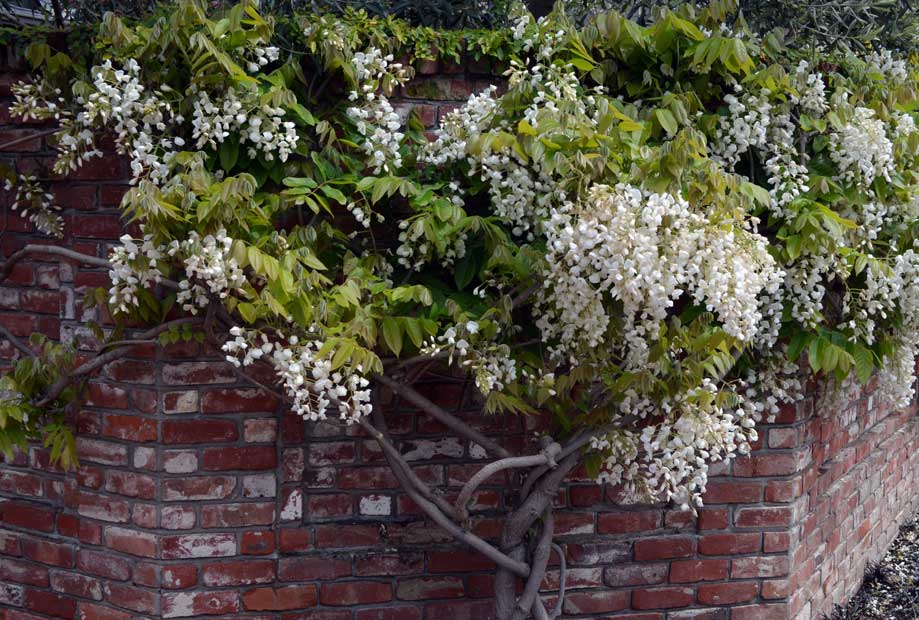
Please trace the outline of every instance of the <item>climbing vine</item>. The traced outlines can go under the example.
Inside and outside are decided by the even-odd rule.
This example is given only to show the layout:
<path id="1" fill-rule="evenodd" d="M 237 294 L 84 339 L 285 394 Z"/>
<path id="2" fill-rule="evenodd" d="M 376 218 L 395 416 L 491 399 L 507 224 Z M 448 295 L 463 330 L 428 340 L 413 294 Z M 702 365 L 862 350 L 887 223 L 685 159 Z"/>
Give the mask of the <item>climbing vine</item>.
<path id="1" fill-rule="evenodd" d="M 213 16 L 196 0 L 182 0 L 161 18 L 134 24 L 106 15 L 89 58 L 76 59 L 44 42 L 31 45 L 34 80 L 15 87 L 14 115 L 57 121 L 55 174 L 65 176 L 103 153 L 99 137 L 105 134 L 131 163 L 132 185 L 120 208 L 140 229 L 105 258 L 91 258 L 49 246 L 29 246 L 5 261 L 4 276 L 22 258 L 39 252 L 109 268 L 111 287 L 89 296 L 116 324 L 93 324 L 103 349 L 81 366 L 63 344 L 17 342 L 24 356 L 2 380 L 0 448 L 44 436 L 67 464 L 75 458 L 65 419 L 94 371 L 139 343 L 197 338 L 222 351 L 244 377 L 258 365 L 274 371 L 272 389 L 305 419 L 357 424 L 377 440 L 409 495 L 438 525 L 498 563 L 498 618 L 557 617 L 536 595 L 553 547 L 551 501 L 566 474 L 581 463 L 601 482 L 619 485 L 633 498 L 671 501 L 689 511 L 701 505 L 709 463 L 749 452 L 758 424 L 798 398 L 808 370 L 836 388 L 877 375 L 885 396 L 900 406 L 912 398 L 914 360 L 919 350 L 919 256 L 915 248 L 919 197 L 916 67 L 886 51 L 790 49 L 746 30 L 729 0 L 663 12 L 645 27 L 612 12 L 598 14 L 578 28 L 559 10 L 538 21 L 519 6 L 508 31 L 438 31 L 352 11 L 342 16 L 303 15 L 277 24 L 248 1 Z M 491 459 L 452 503 L 419 480 L 389 437 L 378 393 L 383 387 L 410 401 Z M 436 364 L 456 367 L 482 394 L 483 415 L 548 415 L 543 438 L 527 455 L 515 454 L 430 402 L 411 386 Z M 393 94 L 412 82 L 415 62 L 434 58 L 449 62 L 489 60 L 500 75 L 427 134 L 416 114 L 400 114 Z M 480 482 L 505 468 L 527 471 L 497 547 L 469 532 L 466 502 Z M 41 179 L 9 177 L 14 203 L 42 233 L 60 234 L 63 224 Z M 140 322 L 158 325 L 143 333 L 126 327 Z M 518 598 L 516 578 L 528 584 Z"/>

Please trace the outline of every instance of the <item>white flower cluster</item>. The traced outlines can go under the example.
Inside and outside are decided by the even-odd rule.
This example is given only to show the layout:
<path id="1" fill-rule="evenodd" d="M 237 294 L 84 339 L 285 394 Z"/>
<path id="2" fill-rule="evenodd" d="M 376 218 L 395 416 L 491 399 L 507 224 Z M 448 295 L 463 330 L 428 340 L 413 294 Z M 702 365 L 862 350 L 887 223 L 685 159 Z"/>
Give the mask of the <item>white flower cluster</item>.
<path id="1" fill-rule="evenodd" d="M 701 497 L 707 487 L 709 462 L 729 459 L 750 452 L 750 442 L 756 440 L 756 411 L 752 402 L 736 394 L 731 395 L 735 405 L 731 407 L 716 405 L 718 389 L 712 381 L 706 378 L 702 385 L 658 404 L 639 398 L 628 404 L 631 413 L 653 411 L 664 418 L 662 422 L 649 424 L 639 433 L 626 430 L 619 430 L 592 438 L 592 448 L 604 455 L 604 463 L 597 482 L 623 486 L 626 496 L 636 499 L 674 501 L 686 511 L 703 505 Z M 708 398 L 698 398 L 704 392 L 710 393 Z"/>
<path id="2" fill-rule="evenodd" d="M 894 59 L 892 52 L 888 49 L 882 49 L 879 51 L 874 51 L 868 54 L 864 59 L 870 72 L 878 74 L 895 82 L 905 82 L 908 78 L 908 69 L 906 61 L 901 59 Z"/>
<path id="3" fill-rule="evenodd" d="M 552 354 L 575 364 L 584 351 L 608 345 L 609 299 L 620 303 L 627 368 L 645 368 L 650 343 L 658 338 L 658 327 L 678 298 L 686 295 L 716 314 L 728 334 L 741 340 L 752 340 L 762 319 L 760 294 L 776 291 L 783 275 L 768 252 L 765 238 L 709 220 L 705 214 L 695 212 L 680 196 L 647 192 L 629 185 L 605 186 L 593 186 L 588 199 L 577 205 L 570 203 L 554 212 L 547 226 L 547 256 L 537 324 L 545 341 L 553 343 Z"/>
<path id="4" fill-rule="evenodd" d="M 798 105 L 803 112 L 814 117 L 819 117 L 830 108 L 826 97 L 824 80 L 822 74 L 812 72 L 808 62 L 802 59 L 797 66 L 795 72 L 796 85 L 798 92 L 797 96 L 791 96 L 792 103 Z"/>
<path id="5" fill-rule="evenodd" d="M 460 365 L 469 370 L 473 374 L 477 388 L 484 395 L 503 390 L 507 385 L 516 381 L 518 377 L 516 361 L 511 355 L 510 346 L 500 343 L 486 342 L 470 343 L 477 340 L 476 335 L 479 331 L 479 324 L 473 320 L 449 328 L 441 335 L 432 339 L 422 348 L 421 353 L 429 355 L 437 355 L 443 352 L 449 352 L 449 363 L 452 364 L 455 356 L 460 360 Z"/>
<path id="6" fill-rule="evenodd" d="M 895 167 L 893 145 L 886 133 L 886 125 L 883 120 L 877 118 L 874 110 L 863 107 L 855 107 L 850 121 L 839 131 L 830 133 L 830 157 L 837 164 L 841 178 L 848 182 L 857 182 L 868 188 L 877 176 L 889 181 Z"/>
<path id="7" fill-rule="evenodd" d="M 179 282 L 180 290 L 176 298 L 182 309 L 196 315 L 198 310 L 209 306 L 211 295 L 223 300 L 246 284 L 246 278 L 232 254 L 233 239 L 227 236 L 225 230 L 221 229 L 215 234 L 202 237 L 195 231 L 190 232 L 188 239 L 180 243 L 176 240 L 172 241 L 167 251 L 168 256 L 180 256 L 183 260 L 186 279 Z"/>
<path id="8" fill-rule="evenodd" d="M 159 268 L 159 263 L 164 257 L 165 246 L 154 246 L 152 234 L 144 234 L 143 239 L 137 240 L 126 234 L 120 238 L 121 245 L 113 248 L 109 258 L 111 265 L 109 276 L 112 285 L 109 290 L 109 304 L 119 312 L 127 313 L 139 305 L 138 289 L 148 289 L 163 280 L 163 274 Z"/>
<path id="9" fill-rule="evenodd" d="M 54 198 L 52 194 L 44 190 L 36 177 L 32 175 L 23 175 L 18 178 L 18 183 L 14 185 L 8 178 L 3 185 L 6 191 L 15 191 L 14 201 L 11 205 L 11 210 L 21 212 L 22 217 L 27 218 L 40 233 L 59 238 L 63 236 L 63 220 L 59 213 L 60 207 L 53 203 Z"/>
<path id="10" fill-rule="evenodd" d="M 434 134 L 434 139 L 426 145 L 422 157 L 424 162 L 437 166 L 466 159 L 467 155 L 467 139 L 473 136 L 479 136 L 486 132 L 492 123 L 498 103 L 496 86 L 491 85 L 484 90 L 471 95 L 463 106 L 450 111 L 442 119 Z"/>
<path id="11" fill-rule="evenodd" d="M 375 175 L 383 172 L 392 173 L 402 167 L 402 156 L 400 150 L 404 134 L 401 130 L 402 120 L 381 89 L 384 79 L 388 77 L 394 85 L 402 85 L 407 81 L 408 76 L 401 64 L 393 62 L 393 54 L 385 55 L 379 48 L 370 48 L 365 52 L 358 52 L 353 55 L 352 62 L 359 91 L 354 89 L 349 95 L 349 100 L 353 102 L 361 101 L 361 105 L 353 105 L 347 109 L 347 114 L 355 123 L 358 131 L 365 139 L 362 147 L 368 157 L 368 165 L 372 167 Z"/>
<path id="12" fill-rule="evenodd" d="M 122 68 L 115 67 L 110 59 L 92 70 L 94 91 L 85 100 L 82 110 L 75 119 L 75 127 L 90 128 L 99 120 L 115 132 L 118 151 L 130 155 L 134 183 L 146 173 L 156 182 L 160 182 L 170 175 L 174 141 L 166 134 L 172 124 L 182 122 L 182 116 L 173 114 L 171 104 L 164 98 L 167 91 L 165 87 L 155 92 L 147 92 L 140 79 L 140 66 L 135 59 L 128 59 Z M 64 165 L 69 159 L 62 156 L 56 165 Z"/>
<path id="13" fill-rule="evenodd" d="M 269 64 L 278 60 L 280 50 L 274 46 L 263 46 L 261 40 L 258 43 L 250 47 L 243 47 L 238 50 L 243 57 L 247 57 L 246 66 L 249 73 L 256 73 L 265 67 Z"/>
<path id="14" fill-rule="evenodd" d="M 768 143 L 768 129 L 771 121 L 772 105 L 769 100 L 770 92 L 765 88 L 757 95 L 744 92 L 739 84 L 734 86 L 737 94 L 727 94 L 725 98 L 729 114 L 720 118 L 715 142 L 712 146 L 713 157 L 723 162 L 728 169 L 733 168 L 744 154 L 752 148 L 763 149 Z"/>
<path id="15" fill-rule="evenodd" d="M 397 260 L 399 264 L 408 269 L 419 270 L 433 259 L 435 254 L 435 244 L 429 242 L 425 237 L 425 222 L 423 218 L 415 216 L 399 222 L 399 234 L 398 239 L 400 244 L 396 251 Z M 447 267 L 452 266 L 456 260 L 462 259 L 466 254 L 466 243 L 468 236 L 465 231 L 460 231 L 450 235 L 449 244 L 439 257 L 441 264 Z M 461 190 L 457 182 L 452 181 L 447 185 L 450 192 L 450 200 L 453 205 L 460 207 L 464 206 Z"/>
<path id="16" fill-rule="evenodd" d="M 192 122 L 192 138 L 196 140 L 196 147 L 200 149 L 208 145 L 214 148 L 232 135 L 238 135 L 241 144 L 249 143 L 248 156 L 254 157 L 260 154 L 268 161 L 273 161 L 276 157 L 284 163 L 296 148 L 299 138 L 294 121 L 284 121 L 285 109 L 261 102 L 258 90 L 254 87 L 237 89 L 232 86 L 215 102 L 207 92 L 199 92 L 193 105 Z"/>
<path id="17" fill-rule="evenodd" d="M 359 365 L 353 368 L 345 366 L 333 371 L 331 360 L 335 352 L 321 358 L 317 355 L 323 345 L 322 340 L 310 338 L 300 339 L 295 335 L 273 341 L 264 334 L 234 327 L 229 331 L 233 338 L 225 343 L 222 348 L 227 355 L 227 360 L 238 367 L 244 367 L 261 360 L 271 365 L 275 370 L 286 392 L 292 400 L 292 410 L 306 420 L 315 421 L 327 419 L 330 408 L 338 410 L 340 419 L 349 424 L 356 422 L 358 418 L 369 415 L 372 411 L 371 392 L 368 379 L 363 376 L 363 370 Z M 312 328 L 310 336 L 318 333 L 318 329 Z"/>

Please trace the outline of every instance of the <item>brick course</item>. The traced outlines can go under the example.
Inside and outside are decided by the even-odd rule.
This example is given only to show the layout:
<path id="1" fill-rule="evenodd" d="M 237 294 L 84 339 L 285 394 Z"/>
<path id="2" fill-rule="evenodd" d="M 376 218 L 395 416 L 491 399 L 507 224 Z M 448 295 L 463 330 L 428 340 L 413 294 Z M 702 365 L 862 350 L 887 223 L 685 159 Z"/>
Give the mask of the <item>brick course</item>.
<path id="1" fill-rule="evenodd" d="M 483 557 L 454 545 L 447 535 L 425 520 L 399 489 L 377 446 L 354 428 L 305 423 L 285 412 L 273 396 L 240 383 L 216 353 L 190 342 L 160 349 L 139 348 L 134 355 L 109 366 L 90 386 L 86 406 L 76 417 L 81 465 L 68 473 L 50 465 L 49 453 L 38 445 L 0 464 L 0 620 L 171 618 L 231 618 L 301 620 L 485 620 L 492 615 L 493 565 Z M 568 560 L 566 617 L 629 620 L 814 620 L 853 593 L 867 561 L 880 558 L 903 520 L 917 508 L 919 430 L 914 407 L 894 412 L 875 399 L 871 386 L 854 392 L 842 411 L 820 412 L 816 391 L 762 430 L 760 447 L 751 455 L 719 467 L 698 517 L 663 506 L 622 506 L 613 489 L 597 487 L 577 471 L 559 495 L 556 524 Z M 91 350 L 95 340 L 81 321 L 97 316 L 81 308 L 88 287 L 105 286 L 105 271 L 34 259 L 19 265 L 0 291 L 0 323 L 21 337 L 35 330 Z M 67 245 L 79 251 L 102 257 L 122 230 L 116 205 L 124 187 L 124 162 L 109 155 L 81 172 L 77 179 L 53 184 L 57 199 L 66 205 Z M 442 438 L 440 427 L 391 397 L 383 399 L 398 443 L 422 479 L 455 493 L 479 465 L 475 449 L 460 440 Z M 429 126 L 487 78 L 425 62 L 418 82 L 403 93 L 399 110 L 415 107 Z M 532 435 L 529 419 L 475 418 L 476 395 L 459 383 L 421 385 L 422 392 L 518 449 Z M 502 510 L 513 502 L 514 482 L 496 475 L 473 498 L 474 531 L 489 538 L 498 534 Z M 52 152 L 41 137 L 0 156 L 22 172 L 48 163 Z M 5 256 L 35 238 L 28 223 L 11 211 L 0 246 Z M 42 127 L 0 125 L 0 143 Z M 552 605 L 560 573 L 551 567 L 542 588 Z M 14 359 L 16 350 L 0 341 L 0 360 Z M 0 95 L 7 96 L 13 77 L 7 68 Z"/>

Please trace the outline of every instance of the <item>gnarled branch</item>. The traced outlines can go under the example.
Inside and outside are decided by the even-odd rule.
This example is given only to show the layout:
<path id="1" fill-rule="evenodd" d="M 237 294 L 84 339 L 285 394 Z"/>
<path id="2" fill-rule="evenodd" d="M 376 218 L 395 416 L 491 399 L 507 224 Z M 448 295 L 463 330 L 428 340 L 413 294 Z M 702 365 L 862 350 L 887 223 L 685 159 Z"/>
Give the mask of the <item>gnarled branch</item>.
<path id="1" fill-rule="evenodd" d="M 510 452 L 478 431 L 470 427 L 425 397 L 410 386 L 400 383 L 385 375 L 375 374 L 372 378 L 390 389 L 408 402 L 422 410 L 427 415 L 440 422 L 459 435 L 473 441 L 481 446 L 489 453 L 498 458 L 509 458 L 513 456 Z"/>

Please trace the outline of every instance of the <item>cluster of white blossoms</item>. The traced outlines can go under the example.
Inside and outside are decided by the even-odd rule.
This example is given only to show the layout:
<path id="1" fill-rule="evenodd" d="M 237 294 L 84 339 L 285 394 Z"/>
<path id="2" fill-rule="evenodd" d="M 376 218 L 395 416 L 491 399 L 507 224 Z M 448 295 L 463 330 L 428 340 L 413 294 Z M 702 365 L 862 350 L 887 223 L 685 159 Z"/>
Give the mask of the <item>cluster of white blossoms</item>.
<path id="1" fill-rule="evenodd" d="M 141 82 L 140 75 L 141 67 L 135 59 L 128 59 L 121 68 L 115 67 L 110 59 L 92 70 L 94 92 L 90 93 L 83 102 L 83 108 L 75 119 L 75 127 L 90 128 L 100 123 L 114 131 L 118 151 L 130 155 L 134 183 L 146 174 L 155 182 L 161 182 L 170 175 L 175 146 L 181 146 L 182 139 L 178 139 L 179 145 L 168 133 L 172 126 L 185 120 L 180 116 L 173 113 L 172 106 L 166 98 L 168 87 L 162 87 L 154 92 L 147 91 Z M 65 165 L 69 158 L 61 156 L 55 166 Z"/>
<path id="2" fill-rule="evenodd" d="M 457 161 L 461 161 L 467 158 L 467 139 L 479 136 L 486 132 L 493 121 L 498 104 L 497 86 L 491 85 L 483 91 L 471 94 L 463 106 L 452 110 L 444 116 L 434 133 L 434 139 L 425 145 L 422 157 L 424 162 L 437 166 Z"/>
<path id="3" fill-rule="evenodd" d="M 716 314 L 727 334 L 746 342 L 753 338 L 763 317 L 760 294 L 777 291 L 783 275 L 768 252 L 766 240 L 754 233 L 713 221 L 676 195 L 651 193 L 629 185 L 606 186 L 593 186 L 587 199 L 579 204 L 569 203 L 554 212 L 547 226 L 547 250 L 544 286 L 540 293 L 538 326 L 545 341 L 559 343 L 551 349 L 556 357 L 576 364 L 581 353 L 608 343 L 609 298 L 620 303 L 627 368 L 645 368 L 650 343 L 658 338 L 659 326 L 675 303 L 684 294 Z"/>
<path id="4" fill-rule="evenodd" d="M 187 240 L 180 242 L 174 239 L 165 252 L 171 257 L 182 257 L 186 279 L 179 282 L 180 291 L 177 296 L 177 302 L 182 304 L 182 309 L 196 315 L 199 309 L 208 307 L 212 296 L 222 300 L 245 285 L 247 281 L 245 275 L 232 254 L 233 239 L 227 236 L 225 230 L 221 229 L 213 235 L 207 235 L 202 238 L 195 230 L 191 232 Z"/>
<path id="5" fill-rule="evenodd" d="M 260 40 L 258 43 L 250 47 L 245 47 L 238 48 L 238 52 L 246 59 L 246 68 L 249 73 L 256 73 L 265 67 L 269 64 L 278 60 L 280 53 L 279 47 L 271 46 L 263 46 L 264 42 Z"/>
<path id="6" fill-rule="evenodd" d="M 21 216 L 29 220 L 39 232 L 54 237 L 63 237 L 63 218 L 59 215 L 60 207 L 54 204 L 54 196 L 43 188 L 35 175 L 24 175 L 19 177 L 18 183 L 14 185 L 9 179 L 5 180 L 3 188 L 7 191 L 15 191 L 14 199 L 10 207 L 12 211 L 19 211 Z"/>
<path id="7" fill-rule="evenodd" d="M 673 398 L 656 403 L 639 397 L 628 399 L 627 406 L 631 415 L 650 411 L 664 418 L 663 422 L 648 424 L 639 432 L 621 429 L 593 437 L 591 447 L 604 454 L 604 463 L 598 478 L 599 482 L 622 486 L 626 499 L 676 502 L 683 510 L 692 510 L 701 506 L 708 479 L 709 463 L 732 458 L 737 454 L 748 454 L 751 443 L 757 439 L 756 425 L 757 411 L 752 401 L 734 393 L 727 399 L 715 398 L 719 391 L 714 382 L 706 378 L 701 385 Z M 721 400 L 734 403 L 730 406 L 717 404 Z"/>
<path id="8" fill-rule="evenodd" d="M 814 117 L 819 117 L 829 109 L 829 104 L 827 100 L 823 75 L 813 72 L 808 62 L 802 59 L 795 69 L 795 77 L 798 94 L 790 98 L 792 103 L 799 106 L 801 111 Z"/>
<path id="9" fill-rule="evenodd" d="M 318 338 L 319 330 L 314 326 L 307 337 L 302 340 L 295 335 L 270 339 L 264 333 L 233 327 L 230 331 L 231 338 L 221 348 L 227 355 L 227 360 L 238 367 L 246 367 L 259 360 L 272 365 L 285 391 L 292 401 L 291 408 L 298 415 L 309 421 L 327 420 L 330 410 L 337 410 L 341 420 L 348 424 L 356 422 L 360 417 L 369 415 L 372 410 L 370 385 L 360 366 L 333 369 L 331 360 L 335 352 L 320 358 L 318 354 L 324 343 Z"/>
<path id="10" fill-rule="evenodd" d="M 454 358 L 473 375 L 477 387 L 484 396 L 494 391 L 500 391 L 518 379 L 518 372 L 516 361 L 511 355 L 510 347 L 506 344 L 482 341 L 475 335 L 479 333 L 479 324 L 473 320 L 450 327 L 442 334 L 427 341 L 420 351 L 424 354 L 433 356 L 447 352 L 450 365 L 454 362 Z"/>
<path id="11" fill-rule="evenodd" d="M 770 124 L 773 106 L 770 102 L 770 92 L 764 88 L 758 95 L 744 92 L 739 83 L 735 87 L 736 94 L 729 94 L 724 97 L 729 113 L 719 119 L 716 138 L 712 148 L 713 157 L 717 160 L 722 161 L 727 168 L 733 168 L 744 154 L 751 149 L 762 149 L 769 143 L 768 129 Z"/>
<path id="12" fill-rule="evenodd" d="M 906 60 L 894 58 L 892 53 L 888 48 L 870 52 L 864 59 L 870 72 L 878 74 L 899 83 L 907 80 L 909 76 Z"/>
<path id="13" fill-rule="evenodd" d="M 400 63 L 395 64 L 393 54 L 385 55 L 379 48 L 370 48 L 365 52 L 356 52 L 352 58 L 358 90 L 350 91 L 349 98 L 351 102 L 361 101 L 361 105 L 353 105 L 347 109 L 347 114 L 355 124 L 358 131 L 365 139 L 362 148 L 368 157 L 368 164 L 376 175 L 382 172 L 393 173 L 402 166 L 401 144 L 405 134 L 401 130 L 403 121 L 382 90 L 383 83 L 388 79 L 392 85 L 402 85 L 408 80 L 408 74 Z"/>
<path id="14" fill-rule="evenodd" d="M 253 157 L 260 153 L 267 161 L 273 161 L 275 157 L 284 163 L 296 148 L 299 138 L 294 121 L 284 120 L 286 110 L 262 102 L 257 87 L 235 89 L 232 85 L 215 102 L 207 92 L 199 91 L 193 105 L 192 122 L 192 135 L 198 149 L 208 146 L 213 148 L 233 136 L 238 136 L 240 144 L 248 144 L 248 156 Z"/>
<path id="15" fill-rule="evenodd" d="M 121 245 L 113 248 L 109 257 L 111 268 L 108 273 L 111 283 L 109 294 L 109 304 L 118 311 L 128 313 L 139 305 L 138 290 L 149 289 L 163 280 L 163 274 L 159 267 L 165 253 L 165 247 L 154 245 L 152 234 L 144 234 L 142 239 L 136 240 L 126 233 L 120 239 Z"/>
<path id="16" fill-rule="evenodd" d="M 888 181 L 895 168 L 893 145 L 887 135 L 885 122 L 878 118 L 874 110 L 863 107 L 855 107 L 850 120 L 841 130 L 830 134 L 830 157 L 837 165 L 841 178 L 848 182 L 858 183 L 864 187 L 870 186 L 876 177 L 881 177 Z"/>
<path id="17" fill-rule="evenodd" d="M 436 251 L 435 244 L 425 239 L 425 221 L 420 217 L 415 216 L 399 222 L 399 231 L 398 240 L 400 244 L 396 250 L 397 263 L 408 269 L 419 270 L 434 259 Z M 448 239 L 443 239 L 447 244 L 445 249 L 438 255 L 441 264 L 447 267 L 454 265 L 456 261 L 466 256 L 466 242 L 468 238 L 466 231 L 461 230 L 450 235 Z M 457 182 L 451 181 L 447 186 L 450 191 L 450 201 L 454 206 L 463 207 L 465 203 L 462 197 L 462 190 Z"/>

